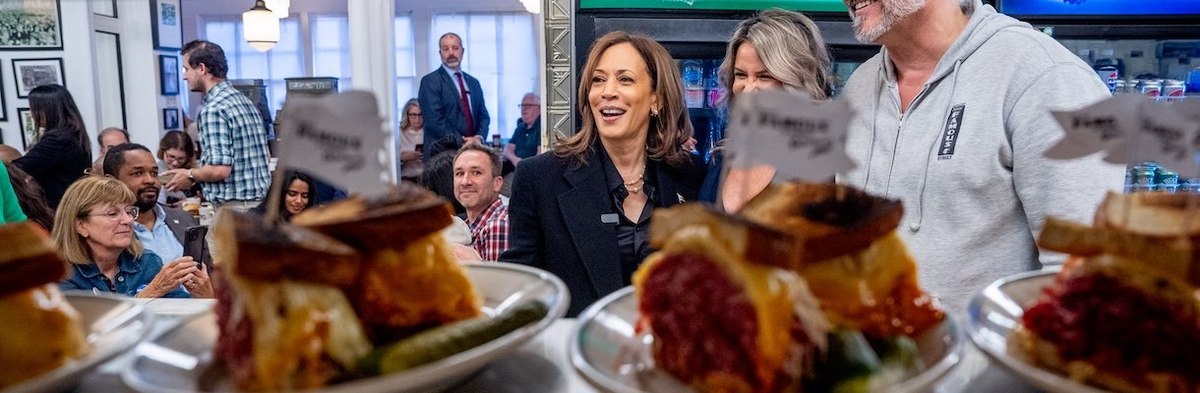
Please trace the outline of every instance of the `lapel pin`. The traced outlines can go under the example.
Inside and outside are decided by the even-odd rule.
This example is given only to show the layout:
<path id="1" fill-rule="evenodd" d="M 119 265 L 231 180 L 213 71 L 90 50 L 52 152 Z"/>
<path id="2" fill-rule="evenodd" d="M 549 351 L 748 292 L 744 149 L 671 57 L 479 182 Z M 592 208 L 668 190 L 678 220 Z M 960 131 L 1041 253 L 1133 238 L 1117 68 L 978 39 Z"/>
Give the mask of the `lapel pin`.
<path id="1" fill-rule="evenodd" d="M 686 203 L 686 201 L 684 197 L 681 194 L 677 193 L 678 202 L 681 203 Z"/>

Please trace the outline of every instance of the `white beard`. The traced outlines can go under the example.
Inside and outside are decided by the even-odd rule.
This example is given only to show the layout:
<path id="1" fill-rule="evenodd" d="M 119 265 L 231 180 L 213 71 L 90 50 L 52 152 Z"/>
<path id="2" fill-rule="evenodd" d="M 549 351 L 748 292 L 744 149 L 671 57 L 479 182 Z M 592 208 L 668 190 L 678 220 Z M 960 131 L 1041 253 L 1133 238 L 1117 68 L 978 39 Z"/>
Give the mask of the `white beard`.
<path id="1" fill-rule="evenodd" d="M 916 12 L 924 6 L 926 0 L 880 0 L 881 11 L 881 15 L 878 21 L 875 25 L 869 27 L 863 26 L 863 20 L 856 17 L 852 10 L 850 14 L 853 23 L 856 39 L 863 43 L 873 43 L 890 30 L 897 24 L 906 17 Z"/>

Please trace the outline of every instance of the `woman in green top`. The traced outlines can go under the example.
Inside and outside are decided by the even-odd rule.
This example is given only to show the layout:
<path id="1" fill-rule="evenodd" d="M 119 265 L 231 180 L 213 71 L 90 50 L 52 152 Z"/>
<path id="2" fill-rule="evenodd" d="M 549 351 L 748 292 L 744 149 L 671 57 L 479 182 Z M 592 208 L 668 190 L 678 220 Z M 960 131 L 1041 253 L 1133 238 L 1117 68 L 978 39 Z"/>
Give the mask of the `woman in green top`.
<path id="1" fill-rule="evenodd" d="M 26 217 L 19 206 L 19 202 L 10 181 L 8 173 L 4 165 L 0 164 L 0 224 L 4 224 L 25 221 Z"/>

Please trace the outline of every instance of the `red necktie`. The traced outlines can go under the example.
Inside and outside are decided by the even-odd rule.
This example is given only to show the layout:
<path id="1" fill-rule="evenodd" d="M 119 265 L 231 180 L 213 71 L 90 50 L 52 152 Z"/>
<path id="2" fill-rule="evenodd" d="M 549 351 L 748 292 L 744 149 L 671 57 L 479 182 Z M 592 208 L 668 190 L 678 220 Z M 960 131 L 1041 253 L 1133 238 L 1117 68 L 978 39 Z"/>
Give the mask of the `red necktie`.
<path id="1" fill-rule="evenodd" d="M 458 86 L 460 92 L 461 106 L 463 109 L 465 120 L 466 129 L 464 133 L 465 136 L 475 136 L 475 129 L 472 118 L 470 104 L 468 97 L 468 92 L 465 86 L 461 72 L 454 72 L 457 78 Z"/>

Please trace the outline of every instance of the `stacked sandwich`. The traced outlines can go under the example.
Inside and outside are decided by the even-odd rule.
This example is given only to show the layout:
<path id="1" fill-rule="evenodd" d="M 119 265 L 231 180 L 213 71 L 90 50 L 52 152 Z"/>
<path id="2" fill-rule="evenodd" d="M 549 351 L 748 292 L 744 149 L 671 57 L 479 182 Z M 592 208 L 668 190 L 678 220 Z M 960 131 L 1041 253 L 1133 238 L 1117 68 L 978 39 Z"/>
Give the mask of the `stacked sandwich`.
<path id="1" fill-rule="evenodd" d="M 370 198 L 355 197 L 320 208 L 311 209 L 293 218 L 293 224 L 265 225 L 260 216 L 223 210 L 214 229 L 215 242 L 214 259 L 221 264 L 217 310 L 220 335 L 216 350 L 218 358 L 225 362 L 239 390 L 272 391 L 317 388 L 355 372 L 373 348 L 430 328 L 480 315 L 480 302 L 472 285 L 438 231 L 450 223 L 450 205 L 417 185 L 403 183 L 382 197 Z"/>
<path id="2" fill-rule="evenodd" d="M 51 371 L 89 351 L 79 314 L 68 302 L 56 284 L 67 274 L 66 263 L 57 254 L 48 234 L 39 226 L 30 222 L 22 222 L 0 226 L 0 321 L 4 321 L 0 333 L 0 376 L 0 390 Z"/>
<path id="3" fill-rule="evenodd" d="M 944 315 L 917 285 L 915 263 L 894 231 L 902 214 L 900 202 L 874 197 L 845 186 L 794 183 L 770 187 L 754 199 L 737 216 L 721 213 L 700 205 L 685 205 L 658 211 L 651 229 L 651 244 L 661 250 L 650 256 L 633 277 L 640 313 L 639 328 L 654 335 L 652 350 L 657 367 L 703 391 L 738 392 L 775 392 L 811 388 L 820 390 L 877 388 L 894 382 L 919 368 L 912 339 L 943 321 Z M 877 372 L 885 359 L 897 359 L 901 371 L 883 379 Z"/>
<path id="4" fill-rule="evenodd" d="M 1053 219 L 1048 220 L 1039 238 L 1040 247 L 1071 254 L 1051 286 L 1046 289 L 1041 299 L 1023 314 L 1020 325 L 1009 340 L 1010 349 L 1040 365 L 1065 374 L 1071 379 L 1122 392 L 1200 392 L 1200 310 L 1200 217 L 1194 204 L 1200 202 L 1181 194 L 1110 194 L 1102 204 L 1092 227 Z"/>

